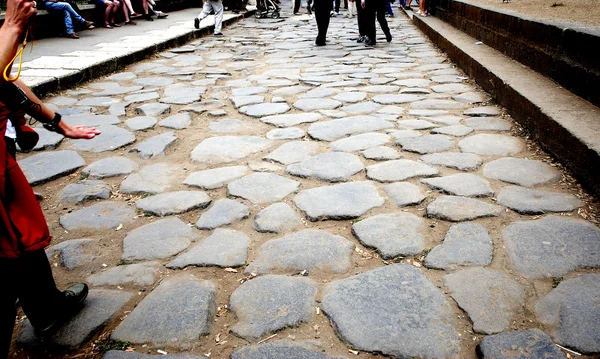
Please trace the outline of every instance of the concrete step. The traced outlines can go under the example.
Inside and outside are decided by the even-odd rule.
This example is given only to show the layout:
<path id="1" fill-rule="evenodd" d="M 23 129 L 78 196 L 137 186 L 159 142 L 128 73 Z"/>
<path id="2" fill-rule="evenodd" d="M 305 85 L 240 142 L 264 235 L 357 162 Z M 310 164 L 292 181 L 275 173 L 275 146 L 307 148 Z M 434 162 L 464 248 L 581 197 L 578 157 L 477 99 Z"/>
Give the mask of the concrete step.
<path id="1" fill-rule="evenodd" d="M 467 74 L 471 77 L 483 88 L 494 97 L 497 103 L 505 107 L 514 119 L 527 129 L 543 148 L 554 156 L 572 172 L 592 194 L 600 198 L 600 109 L 589 102 L 563 88 L 555 82 L 484 44 L 446 23 L 432 16 L 427 17 L 413 16 L 413 22 Z"/>

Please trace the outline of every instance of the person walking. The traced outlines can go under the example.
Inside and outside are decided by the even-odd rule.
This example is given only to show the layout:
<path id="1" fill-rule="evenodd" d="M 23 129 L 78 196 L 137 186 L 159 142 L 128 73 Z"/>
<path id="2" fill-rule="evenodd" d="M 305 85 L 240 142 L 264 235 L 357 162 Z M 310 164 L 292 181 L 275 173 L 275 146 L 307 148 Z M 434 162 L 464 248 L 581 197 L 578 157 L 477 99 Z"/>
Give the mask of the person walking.
<path id="1" fill-rule="evenodd" d="M 385 16 L 386 12 L 386 0 L 361 0 L 361 6 L 363 7 L 365 15 L 364 16 L 365 20 L 364 25 L 366 33 L 367 39 L 365 43 L 368 46 L 376 46 L 376 28 L 375 19 L 379 22 L 381 28 L 385 35 L 387 43 L 392 41 L 392 36 Z"/>
<path id="2" fill-rule="evenodd" d="M 301 5 L 301 0 L 294 0 L 294 9 L 293 14 L 298 16 Z M 311 8 L 312 0 L 308 0 L 307 5 L 307 10 L 309 15 L 313 14 L 312 13 Z"/>
<path id="3" fill-rule="evenodd" d="M 315 19 L 317 23 L 318 30 L 318 34 L 315 42 L 316 46 L 326 46 L 326 38 L 331 15 L 330 15 L 333 9 L 333 0 L 315 0 L 314 7 L 315 15 Z"/>
<path id="4" fill-rule="evenodd" d="M 206 0 L 204 3 L 202 12 L 194 19 L 194 27 L 199 30 L 200 26 L 200 21 L 208 17 L 212 10 L 214 12 L 215 23 L 214 28 L 214 36 L 222 36 L 222 30 L 223 12 L 224 10 L 222 0 Z"/>

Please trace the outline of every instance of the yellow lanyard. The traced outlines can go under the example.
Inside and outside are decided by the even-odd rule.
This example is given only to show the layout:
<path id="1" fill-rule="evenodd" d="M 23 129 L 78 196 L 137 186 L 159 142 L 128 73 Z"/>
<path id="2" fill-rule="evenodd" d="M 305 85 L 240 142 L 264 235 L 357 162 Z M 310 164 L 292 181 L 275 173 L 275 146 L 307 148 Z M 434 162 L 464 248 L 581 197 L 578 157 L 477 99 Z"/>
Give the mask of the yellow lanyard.
<path id="1" fill-rule="evenodd" d="M 5 80 L 9 82 L 13 82 L 17 80 L 19 77 L 21 72 L 23 60 L 23 51 L 27 44 L 27 40 L 29 31 L 28 29 L 26 33 L 21 47 L 18 51 L 14 57 L 8 64 L 5 68 L 3 72 L 3 76 Z M 19 65 L 17 73 L 15 77 L 11 78 L 8 75 L 12 66 L 16 60 L 18 56 L 19 58 Z"/>

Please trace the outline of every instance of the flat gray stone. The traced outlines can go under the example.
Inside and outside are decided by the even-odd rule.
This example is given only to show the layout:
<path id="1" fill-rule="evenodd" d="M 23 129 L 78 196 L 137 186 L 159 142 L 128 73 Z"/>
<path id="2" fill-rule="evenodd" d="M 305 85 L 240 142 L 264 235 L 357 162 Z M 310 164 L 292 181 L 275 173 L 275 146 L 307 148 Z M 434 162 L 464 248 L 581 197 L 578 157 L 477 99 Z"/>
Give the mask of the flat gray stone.
<path id="1" fill-rule="evenodd" d="M 264 102 L 264 96 L 258 95 L 250 95 L 246 96 L 234 96 L 230 97 L 230 101 L 231 101 L 235 108 L 240 108 L 244 106 L 252 105 L 256 104 L 260 104 Z"/>
<path id="2" fill-rule="evenodd" d="M 471 86 L 463 84 L 455 83 L 447 83 L 449 84 L 436 85 L 431 87 L 431 89 L 435 92 L 440 93 L 453 94 L 457 94 L 467 92 L 473 90 Z"/>
<path id="3" fill-rule="evenodd" d="M 156 280 L 159 272 L 162 266 L 159 262 L 152 261 L 114 267 L 102 272 L 91 275 L 86 280 L 90 285 L 97 286 L 117 286 L 124 285 L 147 286 L 151 286 Z"/>
<path id="4" fill-rule="evenodd" d="M 460 102 L 452 100 L 432 99 L 428 99 L 424 100 L 418 101 L 410 103 L 411 108 L 415 109 L 436 110 L 450 110 L 463 109 L 466 105 Z"/>
<path id="5" fill-rule="evenodd" d="M 291 128 L 274 129 L 270 131 L 266 134 L 266 138 L 272 140 L 276 140 L 297 139 L 305 137 L 305 133 L 302 129 L 294 127 L 289 127 Z"/>
<path id="6" fill-rule="evenodd" d="M 476 130 L 487 131 L 509 131 L 512 126 L 511 122 L 503 119 L 498 118 L 486 117 L 472 117 L 464 120 L 465 124 L 470 127 Z"/>
<path id="7" fill-rule="evenodd" d="M 412 214 L 408 213 L 397 213 L 395 214 L 382 214 L 367 218 L 352 225 L 352 231 L 361 243 L 368 247 L 376 249 L 381 255 L 383 259 L 390 259 L 402 255 L 402 256 L 413 255 L 422 252 L 425 247 L 425 231 L 426 227 L 423 219 Z"/>
<path id="8" fill-rule="evenodd" d="M 113 104 L 120 102 L 120 100 L 116 98 L 108 97 L 94 97 L 92 98 L 85 98 L 79 101 L 78 104 L 80 106 L 90 106 L 103 107 L 107 107 Z"/>
<path id="9" fill-rule="evenodd" d="M 386 134 L 373 132 L 369 132 L 337 140 L 331 143 L 330 147 L 332 151 L 354 152 L 374 147 L 380 146 L 385 144 L 391 140 L 390 136 Z"/>
<path id="10" fill-rule="evenodd" d="M 125 304 L 132 298 L 132 294 L 127 292 L 112 290 L 97 289 L 90 290 L 81 310 L 64 324 L 51 336 L 42 341 L 35 335 L 33 327 L 28 320 L 23 324 L 23 328 L 17 339 L 18 345 L 25 347 L 36 347 L 45 348 L 50 345 L 75 349 L 80 347 L 108 324 L 110 320 L 120 312 Z"/>
<path id="11" fill-rule="evenodd" d="M 279 201 L 297 190 L 300 184 L 299 182 L 295 181 L 273 173 L 254 173 L 233 181 L 227 185 L 228 193 L 233 196 L 245 198 L 255 204 L 259 204 Z"/>
<path id="12" fill-rule="evenodd" d="M 572 211 L 582 206 L 584 203 L 571 194 L 525 188 L 517 186 L 509 186 L 502 188 L 498 196 L 498 203 L 503 205 L 521 214 L 542 214 L 550 212 L 565 212 Z"/>
<path id="13" fill-rule="evenodd" d="M 253 227 L 259 232 L 266 232 L 277 233 L 286 232 L 302 225 L 300 218 L 290 206 L 284 203 L 275 203 L 264 209 L 255 215 Z"/>
<path id="14" fill-rule="evenodd" d="M 206 92 L 206 88 L 202 87 L 187 86 L 182 84 L 174 84 L 165 88 L 163 95 L 160 99 L 160 103 L 171 104 L 184 105 L 193 103 L 201 101 L 201 95 Z"/>
<path id="15" fill-rule="evenodd" d="M 371 183 L 367 181 L 360 181 L 358 182 L 346 183 L 303 190 L 295 196 L 293 200 L 297 207 L 306 213 L 308 218 L 312 221 L 332 219 L 350 219 L 359 217 L 371 209 L 383 205 L 384 200 L 379 194 L 376 187 Z"/>
<path id="16" fill-rule="evenodd" d="M 417 120 L 413 119 L 414 120 L 403 120 L 397 121 L 398 125 L 403 128 L 417 130 L 430 129 L 438 126 L 439 125 L 433 123 L 426 120 L 416 119 Z"/>
<path id="17" fill-rule="evenodd" d="M 453 96 L 452 99 L 459 102 L 470 104 L 475 104 L 482 103 L 486 101 L 486 97 L 483 95 L 477 92 L 467 92 L 459 95 Z"/>
<path id="18" fill-rule="evenodd" d="M 147 260 L 165 258 L 170 257 L 184 250 L 190 245 L 192 241 L 199 239 L 199 235 L 195 233 L 193 229 L 178 218 L 174 218 L 162 219 L 140 227 L 129 232 L 123 241 L 123 250 L 122 259 L 127 260 Z"/>
<path id="19" fill-rule="evenodd" d="M 177 174 L 177 168 L 173 165 L 161 163 L 145 166 L 135 173 L 130 174 L 120 185 L 120 193 L 143 194 L 154 194 L 161 193 L 173 186 L 175 178 Z"/>
<path id="20" fill-rule="evenodd" d="M 272 275 L 266 275 L 245 282 L 234 291 L 230 298 L 230 308 L 236 315 L 238 322 L 231 328 L 232 332 L 246 339 L 257 339 L 267 334 L 288 327 L 295 327 L 305 322 L 309 322 L 313 318 L 315 301 L 315 296 L 317 292 L 317 284 L 312 280 L 307 278 Z"/>
<path id="21" fill-rule="evenodd" d="M 52 263 L 56 257 L 58 263 L 69 270 L 72 270 L 95 258 L 95 256 L 90 253 L 90 249 L 94 241 L 91 239 L 76 239 L 72 240 L 67 240 L 54 245 L 45 250 L 46 254 Z"/>
<path id="22" fill-rule="evenodd" d="M 40 184 L 47 182 L 53 179 L 67 175 L 75 171 L 79 168 L 86 164 L 84 160 L 76 151 L 54 151 L 35 154 L 19 161 L 19 165 L 30 185 L 34 186 Z"/>
<path id="23" fill-rule="evenodd" d="M 585 274 L 579 277 L 567 280 L 562 282 L 546 296 L 536 304 L 535 311 L 540 321 L 551 329 L 551 334 L 559 344 L 584 353 L 596 354 L 600 352 L 600 309 L 597 304 L 598 294 L 600 290 L 600 274 Z"/>
<path id="24" fill-rule="evenodd" d="M 237 231 L 226 229 L 216 229 L 210 236 L 203 240 L 186 252 L 177 257 L 166 266 L 170 268 L 182 269 L 188 266 L 207 266 L 230 267 L 238 267 L 246 264 L 248 248 L 250 240 L 245 234 Z"/>
<path id="25" fill-rule="evenodd" d="M 507 251 L 513 265 L 517 271 L 527 278 L 537 278 L 560 277 L 567 273 L 580 268 L 600 268 L 600 229 L 589 222 L 577 219 L 559 216 L 547 216 L 537 220 L 512 223 L 504 229 L 503 233 Z"/>
<path id="26" fill-rule="evenodd" d="M 419 158 L 424 162 L 433 165 L 439 165 L 465 171 L 475 170 L 483 163 L 481 157 L 475 154 L 454 152 L 446 152 L 444 153 L 436 153 L 424 155 Z"/>
<path id="27" fill-rule="evenodd" d="M 313 350 L 310 349 L 297 342 L 293 342 L 288 340 L 280 340 L 278 341 L 255 345 L 248 345 L 236 350 L 231 355 L 231 359 L 280 359 L 284 358 L 305 359 L 342 359 L 342 357 L 333 357 L 323 353 L 317 347 Z"/>
<path id="28" fill-rule="evenodd" d="M 142 85 L 145 86 L 155 86 L 157 87 L 166 86 L 171 84 L 175 81 L 171 78 L 167 77 L 142 77 L 132 81 L 136 84 Z"/>
<path id="29" fill-rule="evenodd" d="M 260 248 L 259 253 L 255 260 L 246 267 L 246 273 L 253 273 L 262 274 L 272 272 L 282 272 L 287 273 L 305 270 L 309 272 L 320 271 L 342 273 L 350 269 L 350 259 L 355 245 L 343 237 L 334 235 L 326 231 L 306 229 L 283 237 L 267 241 Z"/>
<path id="30" fill-rule="evenodd" d="M 430 217 L 456 222 L 471 220 L 478 218 L 498 216 L 502 215 L 503 211 L 502 207 L 471 198 L 455 196 L 441 196 L 427 205 L 427 216 Z"/>
<path id="31" fill-rule="evenodd" d="M 249 208 L 245 205 L 236 201 L 228 199 L 216 200 L 211 208 L 201 215 L 196 223 L 196 227 L 200 229 L 212 229 L 233 223 L 249 217 L 250 212 Z"/>
<path id="32" fill-rule="evenodd" d="M 248 167 L 244 166 L 233 166 L 231 167 L 224 167 L 201 171 L 194 172 L 185 179 L 183 183 L 190 186 L 199 187 L 205 189 L 214 189 L 219 188 L 247 174 L 249 171 Z"/>
<path id="33" fill-rule="evenodd" d="M 293 105 L 296 109 L 307 112 L 319 110 L 332 110 L 342 106 L 342 103 L 338 101 L 326 98 L 321 98 L 317 99 L 301 99 L 295 102 Z"/>
<path id="34" fill-rule="evenodd" d="M 389 184 L 383 187 L 384 190 L 391 200 L 395 203 L 397 207 L 402 207 L 421 203 L 426 197 L 421 191 L 419 187 L 411 183 L 405 182 L 400 182 L 396 183 Z"/>
<path id="35" fill-rule="evenodd" d="M 541 161 L 516 158 L 500 158 L 486 164 L 483 169 L 484 176 L 502 181 L 527 187 L 531 187 L 551 182 L 557 182 L 561 177 L 561 173 L 555 168 Z"/>
<path id="36" fill-rule="evenodd" d="M 463 118 L 459 116 L 449 115 L 442 115 L 438 116 L 424 117 L 421 118 L 431 122 L 442 124 L 449 126 L 459 125 L 463 119 Z"/>
<path id="37" fill-rule="evenodd" d="M 338 109 L 349 114 L 356 114 L 371 113 L 376 111 L 382 107 L 379 103 L 369 101 L 365 102 L 362 102 L 350 105 L 346 105 Z"/>
<path id="38" fill-rule="evenodd" d="M 95 162 L 82 170 L 82 173 L 88 175 L 89 178 L 94 178 L 99 179 L 129 174 L 137 168 L 137 165 L 132 161 L 124 157 L 108 157 Z"/>
<path id="39" fill-rule="evenodd" d="M 67 185 L 60 194 L 60 200 L 69 203 L 81 204 L 88 200 L 99 199 L 108 199 L 111 194 L 111 187 L 102 181 L 92 180 L 84 180 L 77 183 Z"/>
<path id="40" fill-rule="evenodd" d="M 427 179 L 423 179 L 420 181 L 435 189 L 439 189 L 441 192 L 453 195 L 469 197 L 483 197 L 492 196 L 494 192 L 488 181 L 474 174 L 460 173 L 457 174 L 441 177 Z"/>
<path id="41" fill-rule="evenodd" d="M 497 116 L 501 115 L 501 111 L 497 108 L 493 106 L 485 106 L 481 107 L 477 107 L 471 108 L 463 112 L 464 115 L 471 116 L 476 116 L 480 117 L 489 116 Z"/>
<path id="42" fill-rule="evenodd" d="M 564 359 L 565 355 L 554 343 L 549 336 L 538 329 L 535 328 L 526 330 L 519 330 L 501 333 L 493 335 L 485 336 L 477 347 L 477 351 L 484 358 L 509 359 L 535 359 L 539 358 L 552 359 Z"/>
<path id="43" fill-rule="evenodd" d="M 226 163 L 235 161 L 243 158 L 251 154 L 259 152 L 264 150 L 271 146 L 272 141 L 258 136 L 222 136 L 220 137 L 213 137 L 206 139 L 196 146 L 191 153 L 191 159 L 195 162 L 210 164 Z"/>
<path id="44" fill-rule="evenodd" d="M 446 151 L 455 147 L 455 143 L 452 139 L 444 135 L 424 135 L 417 137 L 412 137 L 400 139 L 396 142 L 402 146 L 404 150 L 412 152 L 416 152 L 422 154 L 441 152 Z"/>
<path id="45" fill-rule="evenodd" d="M 117 350 L 111 350 L 105 353 L 102 359 L 155 359 L 159 355 L 143 354 L 135 352 L 129 352 Z M 184 354 L 174 354 L 160 355 L 160 359 L 209 359 L 209 357 L 183 353 Z"/>
<path id="46" fill-rule="evenodd" d="M 367 167 L 367 178 L 379 181 L 380 182 L 390 182 L 401 181 L 415 177 L 429 177 L 438 175 L 439 171 L 436 169 L 426 164 L 406 159 L 400 159 L 398 160 L 386 161 Z"/>
<path id="47" fill-rule="evenodd" d="M 245 106 L 238 109 L 240 113 L 253 117 L 263 117 L 267 116 L 283 114 L 289 111 L 290 107 L 285 103 L 261 103 L 253 105 Z"/>
<path id="48" fill-rule="evenodd" d="M 415 130 L 409 129 L 407 130 L 387 130 L 387 133 L 394 137 L 396 140 L 395 144 L 399 144 L 397 141 L 401 139 L 406 138 L 417 137 L 422 136 L 421 132 Z"/>
<path id="49" fill-rule="evenodd" d="M 425 258 L 424 264 L 429 268 L 448 270 L 453 270 L 458 268 L 458 266 L 487 266 L 492 262 L 493 246 L 492 240 L 487 230 L 480 224 L 473 222 L 465 222 L 452 225 L 446 235 L 442 244 L 433 248 Z"/>
<path id="50" fill-rule="evenodd" d="M 461 82 L 465 80 L 465 79 L 466 78 L 455 75 L 437 75 L 439 76 L 435 76 L 431 77 L 431 80 L 435 82 L 442 83 L 457 83 Z"/>
<path id="51" fill-rule="evenodd" d="M 399 104 L 408 103 L 421 100 L 425 98 L 419 95 L 413 94 L 385 94 L 381 95 L 373 96 L 373 101 L 380 104 L 390 105 L 391 104 Z"/>
<path id="52" fill-rule="evenodd" d="M 459 146 L 462 152 L 475 153 L 475 154 L 493 156 L 505 156 L 517 154 L 523 150 L 524 146 L 521 140 L 511 136 L 491 134 L 478 134 L 476 135 L 470 136 L 460 141 Z"/>
<path id="53" fill-rule="evenodd" d="M 151 129 L 156 125 L 157 121 L 158 120 L 154 117 L 150 116 L 138 116 L 140 117 L 136 117 L 126 120 L 125 123 L 129 128 L 130 129 L 135 131 Z"/>
<path id="54" fill-rule="evenodd" d="M 299 163 L 289 165 L 286 169 L 286 173 L 301 177 L 315 177 L 318 179 L 331 182 L 336 182 L 347 181 L 353 175 L 363 170 L 364 166 L 358 157 L 349 153 L 333 152 L 329 152 L 311 157 Z"/>
<path id="55" fill-rule="evenodd" d="M 331 97 L 335 100 L 340 101 L 346 103 L 354 103 L 362 101 L 366 98 L 367 94 L 364 92 L 352 91 L 350 92 L 344 92 L 340 93 L 333 97 Z"/>
<path id="56" fill-rule="evenodd" d="M 140 344 L 146 343 L 156 346 L 166 345 L 172 347 L 185 348 L 190 346 L 202 336 L 209 333 L 216 308 L 215 300 L 216 295 L 214 286 L 210 281 L 200 280 L 190 275 L 180 275 L 166 279 L 140 302 L 137 306 L 116 328 L 111 335 L 111 339 Z"/>
<path id="57" fill-rule="evenodd" d="M 162 134 L 151 137 L 138 144 L 131 149 L 130 152 L 137 152 L 141 158 L 146 159 L 155 158 L 165 156 L 166 149 L 170 147 L 177 139 L 173 130 Z"/>
<path id="58" fill-rule="evenodd" d="M 307 91 L 311 89 L 311 88 L 312 87 L 308 86 L 297 85 L 295 86 L 284 87 L 273 91 L 273 95 L 276 96 L 290 96 L 298 94 Z"/>
<path id="59" fill-rule="evenodd" d="M 279 127 L 289 127 L 298 125 L 304 123 L 310 123 L 315 122 L 322 118 L 322 115 L 318 113 L 303 113 L 299 114 L 290 114 L 269 116 L 261 118 L 260 120 L 265 123 L 273 125 Z"/>
<path id="60" fill-rule="evenodd" d="M 277 162 L 286 165 L 306 160 L 318 152 L 318 143 L 314 141 L 291 141 L 283 144 L 272 152 L 267 155 L 262 159 Z"/>
<path id="61" fill-rule="evenodd" d="M 64 138 L 63 134 L 54 133 L 56 132 L 49 131 L 42 127 L 36 127 L 35 130 L 39 136 L 39 140 L 33 149 L 34 151 L 38 151 L 47 149 L 49 150 L 53 150 L 57 148 Z M 17 147 L 20 148 L 17 143 Z"/>
<path id="62" fill-rule="evenodd" d="M 326 287 L 322 304 L 323 310 L 331 320 L 339 336 L 357 350 L 369 352 L 377 352 L 400 358 L 422 357 L 431 358 L 450 358 L 458 356 L 459 344 L 458 332 L 452 324 L 454 315 L 442 292 L 416 268 L 407 264 L 394 264 L 362 273 L 355 276 L 334 282 Z"/>
<path id="63" fill-rule="evenodd" d="M 264 87 L 246 87 L 244 88 L 236 88 L 232 90 L 232 96 L 247 96 L 265 93 L 268 92 L 268 88 Z"/>
<path id="64" fill-rule="evenodd" d="M 184 129 L 189 127 L 192 123 L 191 119 L 191 115 L 187 112 L 180 112 L 165 119 L 158 122 L 159 126 L 174 129 Z"/>
<path id="65" fill-rule="evenodd" d="M 410 79 L 405 79 L 396 81 L 395 84 L 400 86 L 409 87 L 422 87 L 426 88 L 430 87 L 431 83 L 431 81 L 427 79 L 415 78 L 408 78 Z"/>
<path id="66" fill-rule="evenodd" d="M 143 105 L 136 107 L 136 112 L 143 115 L 148 116 L 158 116 L 170 113 L 170 105 L 163 103 L 148 103 Z"/>
<path id="67" fill-rule="evenodd" d="M 223 120 L 214 121 L 209 123 L 208 128 L 211 132 L 220 133 L 239 133 L 244 132 L 249 130 L 249 126 L 246 122 L 238 119 L 221 119 Z"/>
<path id="68" fill-rule="evenodd" d="M 371 86 L 365 86 L 360 89 L 368 93 L 380 93 L 378 94 L 385 93 L 393 93 L 398 92 L 398 91 L 400 87 L 399 86 L 391 85 L 375 85 Z"/>
<path id="69" fill-rule="evenodd" d="M 312 137 L 319 140 L 329 141 L 333 141 L 337 139 L 351 135 L 374 131 L 396 127 L 391 122 L 372 116 L 354 116 L 328 121 L 320 122 L 310 125 L 307 132 Z"/>
<path id="70" fill-rule="evenodd" d="M 69 140 L 72 143 L 71 148 L 78 151 L 98 152 L 112 151 L 128 145 L 136 141 L 136 137 L 131 131 L 112 125 L 106 125 L 97 127 L 102 133 L 92 139 L 85 139 Z"/>
<path id="71" fill-rule="evenodd" d="M 367 159 L 375 160 L 379 161 L 388 160 L 392 160 L 402 158 L 399 152 L 392 148 L 387 146 L 377 146 L 359 152 Z"/>
<path id="72" fill-rule="evenodd" d="M 447 275 L 443 277 L 443 283 L 451 291 L 450 295 L 457 303 L 460 308 L 466 311 L 473 323 L 473 330 L 479 333 L 492 334 L 501 332 L 509 328 L 523 306 L 524 296 L 524 291 L 517 281 L 509 278 L 506 274 L 482 268 L 471 268 Z"/>
<path id="73" fill-rule="evenodd" d="M 204 191 L 178 191 L 159 194 L 141 199 L 136 202 L 136 207 L 144 212 L 159 216 L 167 216 L 167 215 L 184 213 L 196 209 L 204 209 L 211 203 L 212 199 Z"/>
<path id="74" fill-rule="evenodd" d="M 315 101 L 317 101 L 321 99 L 338 94 L 340 90 L 333 88 L 322 87 L 318 87 L 316 88 L 306 92 L 299 96 L 300 99 L 318 99 Z"/>
<path id="75" fill-rule="evenodd" d="M 158 93 L 156 92 L 146 92 L 144 93 L 139 93 L 130 95 L 125 97 L 124 100 L 128 103 L 132 104 L 130 103 L 144 102 L 154 100 L 159 98 L 160 97 Z"/>
<path id="76" fill-rule="evenodd" d="M 465 136 L 470 133 L 473 132 L 473 128 L 467 126 L 461 125 L 450 125 L 452 126 L 447 126 L 436 128 L 431 131 L 431 133 L 438 134 L 443 134 L 450 135 L 458 137 L 462 137 Z"/>
<path id="77" fill-rule="evenodd" d="M 80 210 L 61 216 L 59 220 L 60 225 L 69 231 L 85 229 L 92 229 L 96 230 L 113 229 L 117 227 L 121 224 L 127 225 L 133 223 L 135 218 L 135 212 L 132 207 L 123 202 L 101 202 Z"/>

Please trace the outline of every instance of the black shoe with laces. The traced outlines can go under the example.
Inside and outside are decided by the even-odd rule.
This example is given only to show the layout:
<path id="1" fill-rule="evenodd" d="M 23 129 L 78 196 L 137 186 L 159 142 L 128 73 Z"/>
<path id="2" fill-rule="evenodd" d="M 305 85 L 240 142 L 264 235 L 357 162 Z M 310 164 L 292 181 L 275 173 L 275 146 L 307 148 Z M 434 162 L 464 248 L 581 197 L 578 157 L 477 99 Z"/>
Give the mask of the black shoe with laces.
<path id="1" fill-rule="evenodd" d="M 370 47 L 374 47 L 376 45 L 376 41 L 372 40 L 368 38 L 367 38 L 365 42 L 365 45 Z"/>
<path id="2" fill-rule="evenodd" d="M 73 317 L 81 308 L 83 303 L 88 295 L 89 289 L 87 285 L 83 283 L 78 283 L 68 288 L 62 292 L 64 299 L 59 308 L 52 308 L 57 312 L 57 316 L 52 323 L 41 329 L 35 328 L 36 335 L 42 337 L 48 337 L 55 333 L 57 329 L 59 329 L 61 325 Z"/>
<path id="3" fill-rule="evenodd" d="M 356 41 L 358 42 L 356 43 L 364 43 L 366 40 L 366 36 L 362 35 L 364 36 L 359 36 Z"/>
<path id="4" fill-rule="evenodd" d="M 389 33 L 385 35 L 386 37 L 386 41 L 389 43 L 391 43 L 392 39 L 392 37 L 391 33 Z"/>
<path id="5" fill-rule="evenodd" d="M 194 27 L 197 29 L 201 28 L 200 27 L 200 19 L 196 18 L 194 20 Z"/>

